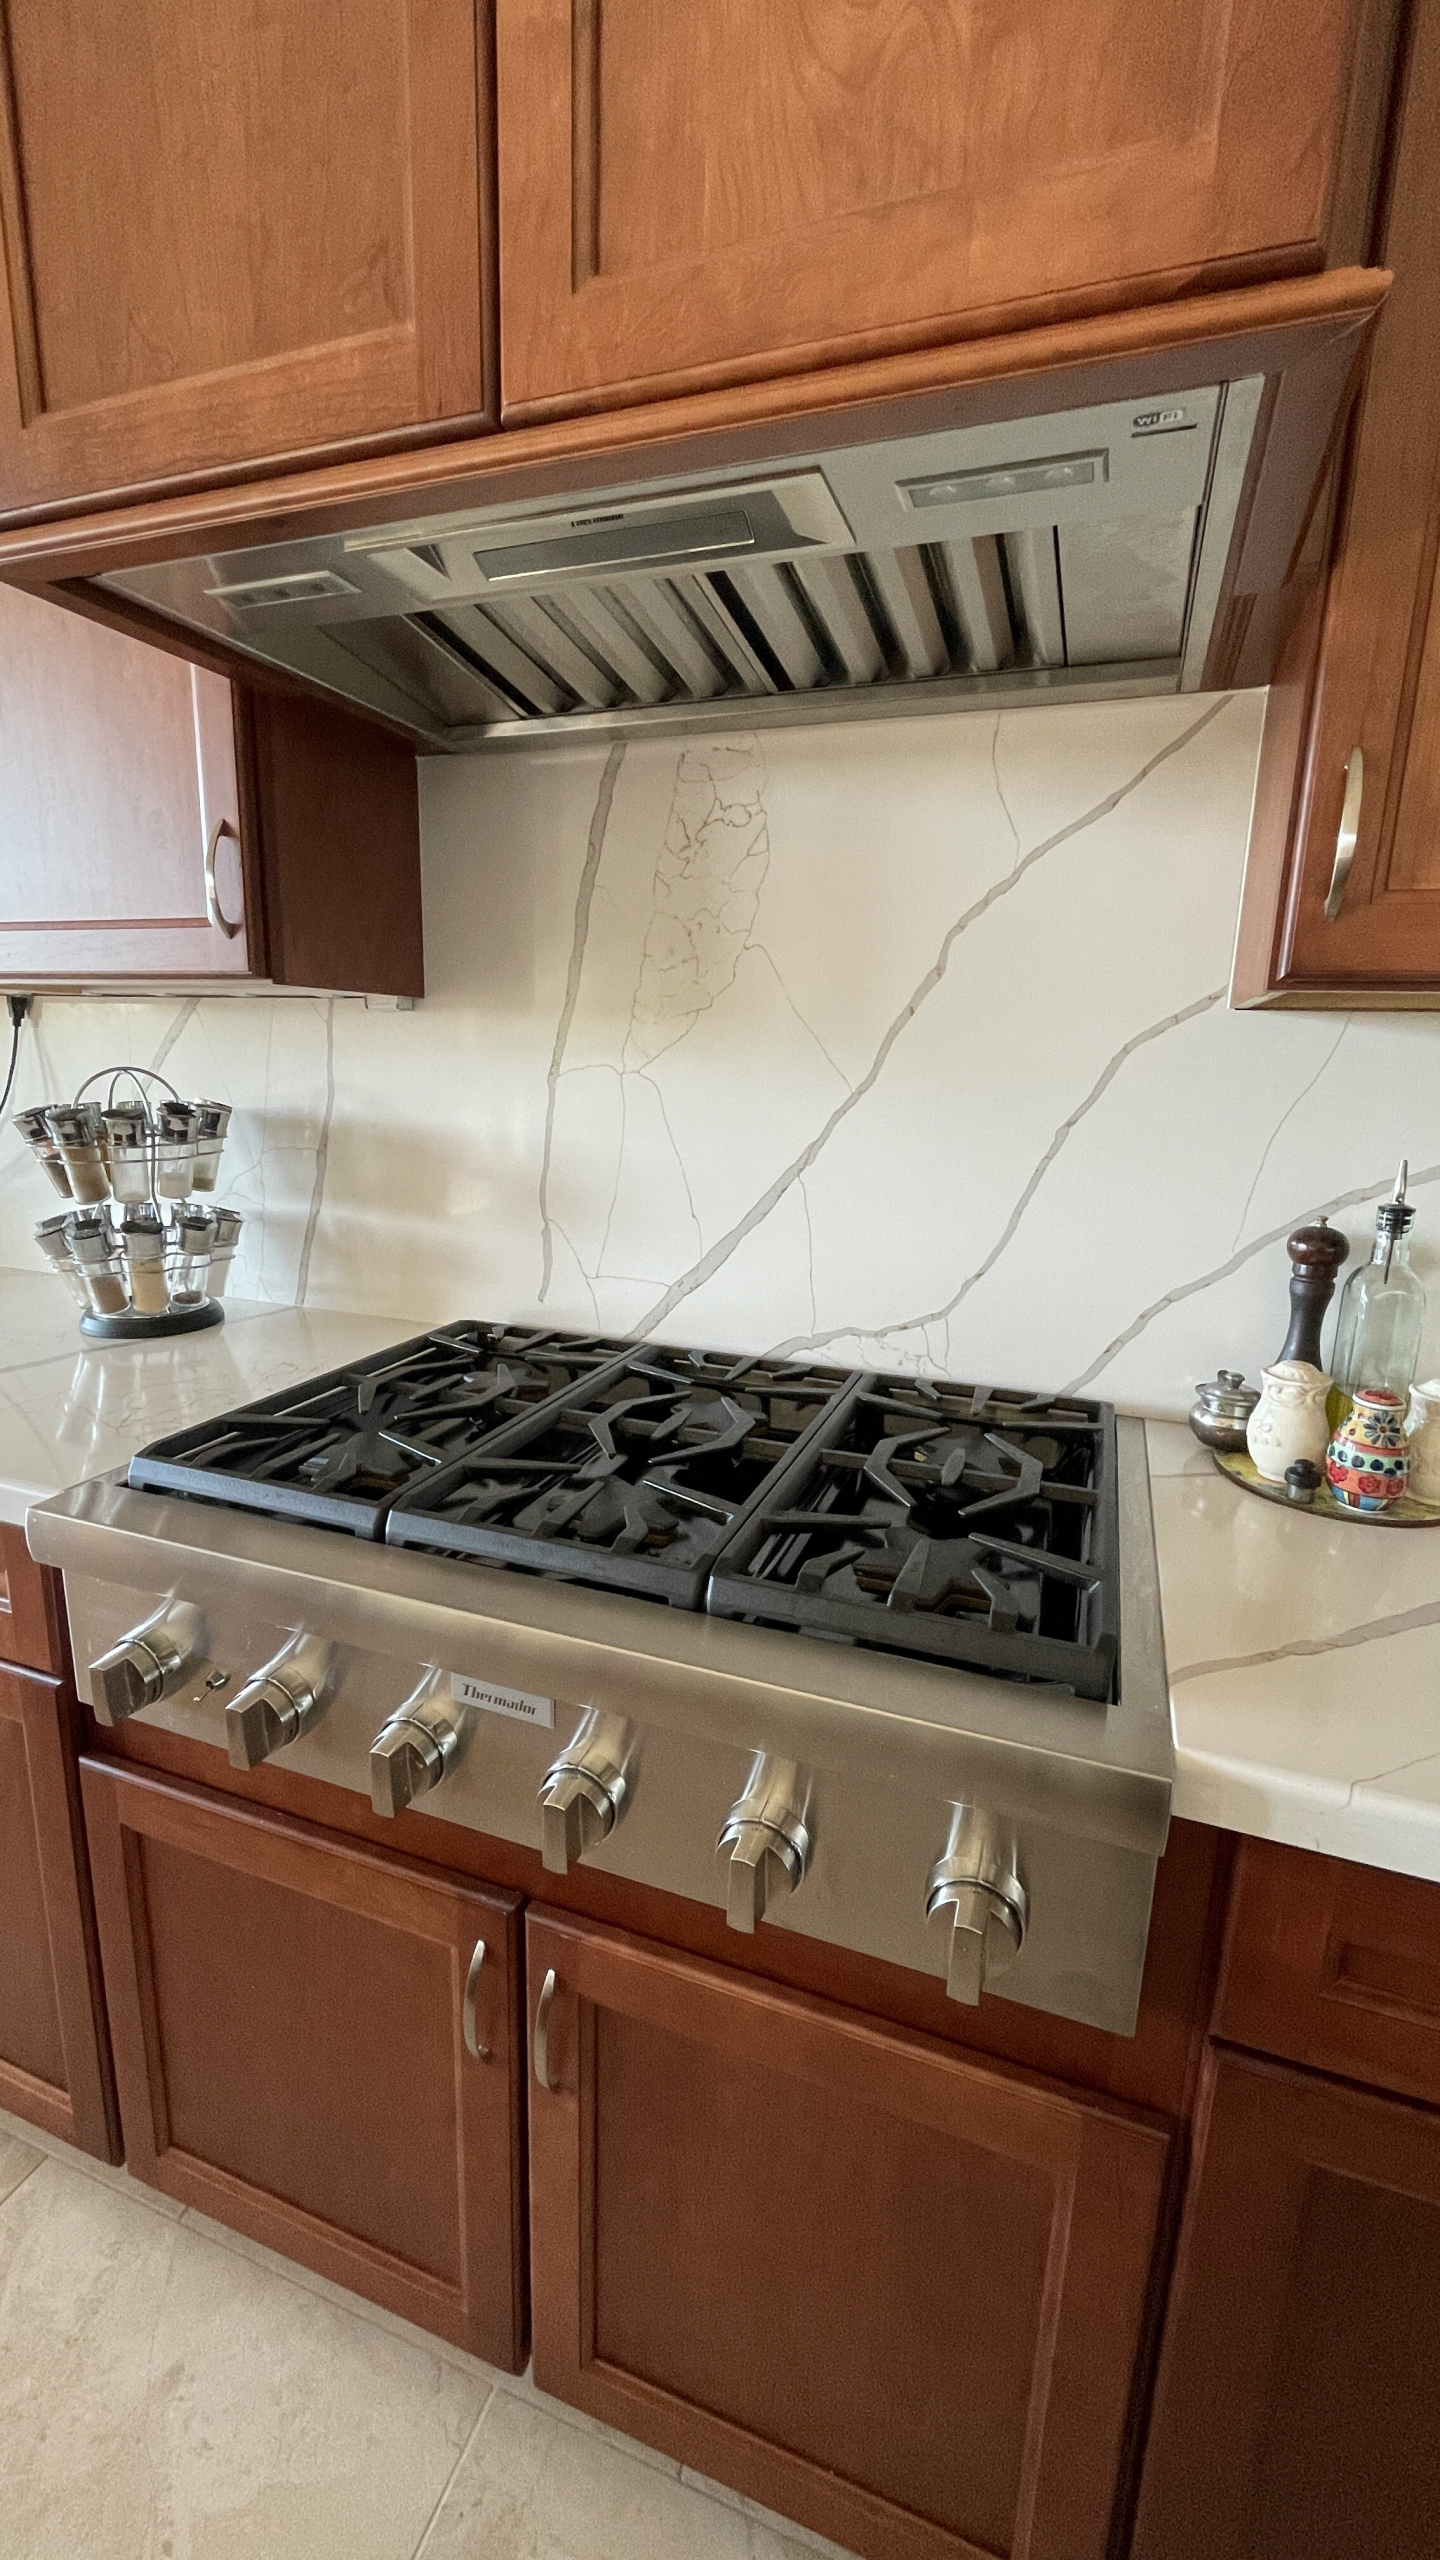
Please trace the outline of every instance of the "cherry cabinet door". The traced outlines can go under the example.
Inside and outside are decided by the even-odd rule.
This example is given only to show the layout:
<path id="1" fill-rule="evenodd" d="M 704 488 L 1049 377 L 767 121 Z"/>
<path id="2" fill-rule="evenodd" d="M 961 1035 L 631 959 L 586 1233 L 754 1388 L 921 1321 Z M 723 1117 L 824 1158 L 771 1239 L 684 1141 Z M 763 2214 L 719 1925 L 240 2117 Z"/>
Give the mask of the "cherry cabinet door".
<path id="1" fill-rule="evenodd" d="M 0 976 L 16 984 L 149 975 L 240 980 L 263 971 L 263 954 L 250 948 L 231 686 L 225 679 L 42 599 L 0 585 Z"/>
<path id="2" fill-rule="evenodd" d="M 100 1762 L 81 1764 L 127 2161 L 135 2176 L 502 2367 L 519 2370 L 525 2346 L 518 2012 L 519 1901 L 276 1816 Z"/>
<path id="3" fill-rule="evenodd" d="M 1392 2560 L 1413 2560 L 1435 2549 L 1440 2500 L 1440 2115 L 1219 2049 L 1210 2055 L 1196 2126 L 1195 2156 L 1163 2351 L 1132 2560 Z"/>
<path id="4" fill-rule="evenodd" d="M 101 0 L 4 0 L 0 20 L 0 206 L 8 292 L 0 301 L 0 515 L 455 424 L 483 424 L 481 229 L 488 184 L 479 167 L 488 44 L 477 42 L 476 0 Z"/>
<path id="5" fill-rule="evenodd" d="M 1239 1002 L 1382 1004 L 1394 998 L 1440 1007 L 1440 385 L 1434 352 L 1440 341 L 1440 189 L 1435 182 L 1435 146 L 1440 127 L 1440 6 L 1426 0 L 1417 12 L 1383 256 L 1396 277 L 1379 322 L 1340 501 L 1328 589 L 1301 623 L 1267 711 L 1261 785 L 1238 942 L 1235 993 Z"/>
<path id="6" fill-rule="evenodd" d="M 535 2380 L 545 2389 L 873 2560 L 1102 2560 L 1108 2544 L 1169 2140 L 1149 2122 L 859 2015 L 602 1926 L 532 1906 L 526 1921 L 532 2057 L 530 2159 Z"/>
<path id="7" fill-rule="evenodd" d="M 117 2119 L 74 1762 L 73 1698 L 54 1680 L 0 1666 L 0 2105 L 103 2159 L 119 2159 Z"/>
<path id="8" fill-rule="evenodd" d="M 535 416 L 647 397 L 682 385 L 728 382 L 1156 299 L 1179 290 L 1299 272 L 1360 257 L 1395 14 L 1391 0 L 1203 0 L 1161 11 L 1142 0 L 655 0 L 497 0 L 502 340 L 505 414 Z"/>

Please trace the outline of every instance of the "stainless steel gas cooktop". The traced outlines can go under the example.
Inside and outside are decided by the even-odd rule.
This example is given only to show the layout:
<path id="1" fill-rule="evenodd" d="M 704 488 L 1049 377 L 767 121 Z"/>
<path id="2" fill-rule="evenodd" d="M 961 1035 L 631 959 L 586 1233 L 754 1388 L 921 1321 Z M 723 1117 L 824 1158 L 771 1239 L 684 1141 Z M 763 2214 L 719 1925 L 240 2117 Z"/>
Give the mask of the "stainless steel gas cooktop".
<path id="1" fill-rule="evenodd" d="M 381 1813 L 415 1808 L 538 1847 L 550 1867 L 586 1862 L 723 1906 L 737 1929 L 775 1923 L 944 1975 L 962 1999 L 1003 1978 L 1004 1995 L 1122 2030 L 1134 2023 L 1155 1859 L 1166 1837 L 1172 1757 L 1142 1433 L 1103 1404 L 1027 1391 L 464 1321 L 170 1436 L 138 1454 L 124 1479 L 103 1479 L 30 1514 L 32 1550 L 64 1570 L 82 1687 L 105 1722 L 136 1715 L 223 1745 L 241 1768 L 269 1757 L 368 1793 Z"/>

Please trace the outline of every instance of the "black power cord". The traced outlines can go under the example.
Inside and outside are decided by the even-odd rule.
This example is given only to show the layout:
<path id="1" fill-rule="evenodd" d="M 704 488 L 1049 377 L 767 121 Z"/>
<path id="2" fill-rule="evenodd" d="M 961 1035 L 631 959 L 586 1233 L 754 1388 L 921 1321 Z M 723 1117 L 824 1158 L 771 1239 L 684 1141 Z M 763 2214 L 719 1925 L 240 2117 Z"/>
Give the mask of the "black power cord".
<path id="1" fill-rule="evenodd" d="M 4 1115 L 13 1088 L 17 1067 L 21 1029 L 34 1001 L 29 994 L 12 994 L 7 995 L 6 1003 L 12 1030 L 12 1040 L 9 1062 L 3 1091 L 0 1095 L 0 1118 Z"/>

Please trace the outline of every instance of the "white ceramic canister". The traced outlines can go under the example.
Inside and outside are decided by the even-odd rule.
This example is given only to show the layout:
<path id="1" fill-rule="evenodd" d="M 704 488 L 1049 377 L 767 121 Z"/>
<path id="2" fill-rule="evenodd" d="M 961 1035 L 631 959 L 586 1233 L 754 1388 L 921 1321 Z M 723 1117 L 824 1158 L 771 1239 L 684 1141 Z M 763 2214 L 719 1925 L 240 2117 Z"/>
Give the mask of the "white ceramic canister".
<path id="1" fill-rule="evenodd" d="M 1323 1470 L 1330 1433 L 1325 1406 L 1331 1378 L 1307 1361 L 1282 1361 L 1261 1370 L 1262 1395 L 1247 1424 L 1247 1447 L 1258 1472 L 1267 1482 L 1283 1483 L 1288 1467 L 1304 1458 Z"/>
<path id="2" fill-rule="evenodd" d="M 1413 1388 L 1408 1427 L 1411 1459 L 1410 1492 L 1420 1500 L 1440 1505 L 1440 1379 L 1431 1379 Z"/>

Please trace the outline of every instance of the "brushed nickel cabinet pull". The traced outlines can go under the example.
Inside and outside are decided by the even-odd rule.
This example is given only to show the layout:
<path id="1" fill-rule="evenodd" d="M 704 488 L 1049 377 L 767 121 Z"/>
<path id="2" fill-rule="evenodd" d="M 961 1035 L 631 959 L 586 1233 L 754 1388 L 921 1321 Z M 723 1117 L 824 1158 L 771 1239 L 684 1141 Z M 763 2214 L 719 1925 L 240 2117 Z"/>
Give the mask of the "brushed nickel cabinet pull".
<path id="1" fill-rule="evenodd" d="M 465 2046 L 471 2057 L 478 2061 L 488 2061 L 491 2057 L 490 2047 L 479 2043 L 476 2014 L 477 1997 L 487 1950 L 485 1941 L 481 1939 L 476 1943 L 467 1973 L 462 2004 L 462 2023 Z"/>
<path id="2" fill-rule="evenodd" d="M 1356 848 L 1363 790 L 1364 766 L 1362 751 L 1357 747 L 1347 761 L 1345 789 L 1331 877 L 1324 908 L 1325 921 L 1334 923 L 1340 915 Z"/>
<path id="3" fill-rule="evenodd" d="M 549 2032 L 550 2013 L 556 1989 L 556 1974 L 552 1967 L 545 1974 L 537 2004 L 534 2022 L 532 2047 L 535 2078 L 542 2088 L 553 2093 L 556 2086 L 550 2075 Z"/>
<path id="4" fill-rule="evenodd" d="M 228 820 L 222 817 L 209 833 L 204 860 L 204 890 L 206 910 L 210 923 L 228 939 L 236 938 L 241 929 L 241 924 L 226 917 L 220 905 L 216 880 L 216 860 L 221 839 L 227 837 L 239 844 L 238 834 Z"/>

